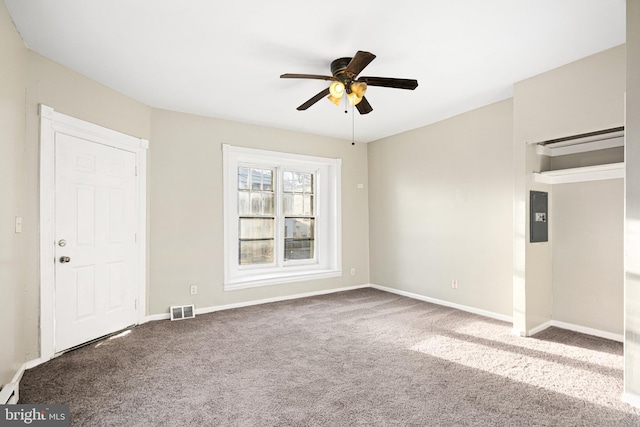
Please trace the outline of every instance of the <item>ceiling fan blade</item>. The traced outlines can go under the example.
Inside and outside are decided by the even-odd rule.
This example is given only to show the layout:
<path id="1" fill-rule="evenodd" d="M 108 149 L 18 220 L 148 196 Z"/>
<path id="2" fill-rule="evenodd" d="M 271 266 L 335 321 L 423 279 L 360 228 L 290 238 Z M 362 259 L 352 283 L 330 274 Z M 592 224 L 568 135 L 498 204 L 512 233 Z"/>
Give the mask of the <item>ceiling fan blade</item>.
<path id="1" fill-rule="evenodd" d="M 356 77 L 372 60 L 377 56 L 369 52 L 362 51 L 358 51 L 348 64 L 344 72 L 347 77 L 352 79 Z"/>
<path id="2" fill-rule="evenodd" d="M 287 78 L 308 79 L 313 79 L 326 80 L 331 81 L 336 80 L 336 78 L 332 76 L 327 76 L 311 74 L 301 74 L 285 73 L 280 76 L 280 78 Z"/>
<path id="3" fill-rule="evenodd" d="M 297 109 L 299 111 L 305 110 L 317 102 L 330 94 L 329 88 L 326 88 L 314 96 L 304 103 L 300 105 Z"/>
<path id="4" fill-rule="evenodd" d="M 366 97 L 363 97 L 360 103 L 359 102 L 356 106 L 360 114 L 367 114 L 374 110 L 373 109 L 367 100 Z"/>
<path id="5" fill-rule="evenodd" d="M 413 90 L 418 86 L 417 80 L 413 79 L 388 78 L 382 77 L 368 77 L 361 77 L 357 80 L 360 82 L 365 82 L 369 86 L 377 86 L 393 88 Z"/>

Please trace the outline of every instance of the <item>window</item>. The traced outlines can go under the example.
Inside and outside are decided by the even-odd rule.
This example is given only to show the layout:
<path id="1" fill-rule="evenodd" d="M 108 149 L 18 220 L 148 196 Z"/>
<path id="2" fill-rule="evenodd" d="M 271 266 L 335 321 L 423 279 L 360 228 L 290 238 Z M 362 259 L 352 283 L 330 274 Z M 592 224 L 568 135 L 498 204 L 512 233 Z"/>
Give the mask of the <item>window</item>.
<path id="1" fill-rule="evenodd" d="M 225 291 L 272 284 L 341 276 L 340 226 L 340 160 L 267 151 L 223 145 L 225 249 Z"/>

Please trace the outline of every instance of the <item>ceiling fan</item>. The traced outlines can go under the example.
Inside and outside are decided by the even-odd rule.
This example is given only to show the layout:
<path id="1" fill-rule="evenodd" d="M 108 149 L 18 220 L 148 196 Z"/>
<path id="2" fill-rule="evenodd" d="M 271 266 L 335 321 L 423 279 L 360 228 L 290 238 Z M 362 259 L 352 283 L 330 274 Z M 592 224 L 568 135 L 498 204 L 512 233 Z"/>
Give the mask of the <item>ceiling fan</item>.
<path id="1" fill-rule="evenodd" d="M 356 77 L 376 56 L 370 52 L 358 51 L 353 58 L 345 57 L 334 60 L 331 64 L 331 70 L 332 76 L 309 74 L 294 74 L 290 73 L 282 74 L 279 78 L 318 79 L 332 81 L 329 87 L 323 90 L 298 107 L 299 111 L 305 110 L 326 96 L 330 101 L 339 106 L 342 98 L 346 92 L 349 105 L 356 107 L 361 115 L 370 113 L 373 109 L 364 96 L 368 86 L 379 86 L 393 88 L 413 90 L 419 85 L 416 79 L 409 79 L 378 77 Z"/>

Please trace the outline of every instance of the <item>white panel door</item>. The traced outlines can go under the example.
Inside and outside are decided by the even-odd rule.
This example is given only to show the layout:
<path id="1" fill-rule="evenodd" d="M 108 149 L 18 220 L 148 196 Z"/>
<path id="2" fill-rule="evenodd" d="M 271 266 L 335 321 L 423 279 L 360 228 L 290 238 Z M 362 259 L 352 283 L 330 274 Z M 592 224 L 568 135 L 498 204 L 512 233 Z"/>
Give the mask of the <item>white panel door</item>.
<path id="1" fill-rule="evenodd" d="M 55 139 L 55 250 L 56 255 L 55 282 L 55 352 L 59 352 L 137 323 L 137 258 L 136 229 L 137 220 L 136 205 L 136 154 L 56 132 Z"/>

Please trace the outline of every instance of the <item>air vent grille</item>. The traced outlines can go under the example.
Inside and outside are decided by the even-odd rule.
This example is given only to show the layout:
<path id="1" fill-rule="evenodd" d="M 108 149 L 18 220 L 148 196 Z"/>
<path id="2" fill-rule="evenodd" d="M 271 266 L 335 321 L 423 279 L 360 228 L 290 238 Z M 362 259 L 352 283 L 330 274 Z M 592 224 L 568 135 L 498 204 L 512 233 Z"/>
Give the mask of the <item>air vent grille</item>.
<path id="1" fill-rule="evenodd" d="M 192 305 L 176 306 L 170 306 L 171 321 L 177 320 L 181 320 L 195 317 L 195 311 L 193 303 Z"/>

